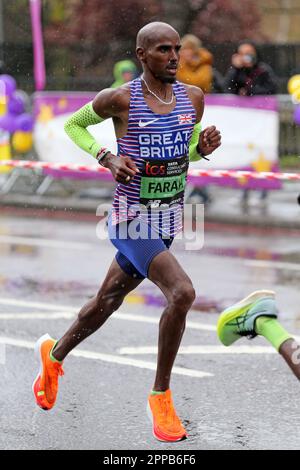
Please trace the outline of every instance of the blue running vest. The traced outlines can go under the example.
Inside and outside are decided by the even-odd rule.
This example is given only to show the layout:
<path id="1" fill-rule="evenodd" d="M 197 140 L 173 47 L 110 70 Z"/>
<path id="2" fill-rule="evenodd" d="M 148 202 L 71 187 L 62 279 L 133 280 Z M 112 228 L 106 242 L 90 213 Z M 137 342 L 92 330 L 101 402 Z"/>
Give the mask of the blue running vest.
<path id="1" fill-rule="evenodd" d="M 112 209 L 112 223 L 115 224 L 138 217 L 150 223 L 154 230 L 161 235 L 173 237 L 182 230 L 182 215 L 184 200 L 184 191 L 188 169 L 189 159 L 188 155 L 189 151 L 188 147 L 196 120 L 196 113 L 183 84 L 175 82 L 173 89 L 176 100 L 176 105 L 173 111 L 163 115 L 153 112 L 146 103 L 143 95 L 141 78 L 137 78 L 130 83 L 130 102 L 127 133 L 124 137 L 117 139 L 119 156 L 129 156 L 135 163 L 139 171 L 128 185 L 118 184 L 115 193 Z"/>

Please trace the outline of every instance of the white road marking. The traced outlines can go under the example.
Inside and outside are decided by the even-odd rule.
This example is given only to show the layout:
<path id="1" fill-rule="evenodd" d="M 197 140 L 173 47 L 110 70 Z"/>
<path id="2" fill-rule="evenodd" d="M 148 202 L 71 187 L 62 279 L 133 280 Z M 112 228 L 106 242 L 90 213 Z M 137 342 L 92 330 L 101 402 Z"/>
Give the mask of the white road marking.
<path id="1" fill-rule="evenodd" d="M 56 239 L 42 239 L 31 237 L 8 236 L 0 235 L 0 244 L 7 244 L 32 246 L 36 246 L 50 248 L 56 248 L 70 250 L 90 250 L 95 248 L 96 244 L 80 242 L 73 242 L 62 240 Z"/>
<path id="2" fill-rule="evenodd" d="M 56 310 L 65 311 L 72 311 L 77 312 L 78 310 L 77 308 L 64 305 L 59 305 L 40 302 L 36 302 L 20 300 L 9 298 L 0 298 L 0 304 L 20 307 L 24 307 L 40 309 L 47 310 L 58 311 Z"/>
<path id="3" fill-rule="evenodd" d="M 120 320 L 134 321 L 139 322 L 155 324 L 159 324 L 160 318 L 140 315 L 131 314 L 123 312 L 118 312 L 120 313 L 116 313 L 110 318 L 114 318 Z M 200 323 L 191 321 L 187 321 L 185 326 L 189 329 L 193 329 L 205 331 L 211 331 L 215 332 L 216 330 L 216 326 L 203 323 Z"/>
<path id="4" fill-rule="evenodd" d="M 82 350 L 78 350 L 71 351 L 70 355 L 86 359 L 95 360 L 99 360 L 103 362 L 114 363 L 114 364 L 125 365 L 143 369 L 146 369 L 155 371 L 157 366 L 155 362 L 151 362 L 121 357 L 119 356 L 90 351 Z M 197 370 L 180 367 L 175 366 L 172 370 L 174 374 L 192 377 L 196 378 L 213 377 L 214 375 L 210 373 Z M 19 339 L 6 337 L 0 337 L 0 344 L 17 347 L 19 348 L 34 349 L 35 343 L 33 342 Z"/>
<path id="5" fill-rule="evenodd" d="M 25 301 L 8 298 L 0 298 L 0 304 L 19 307 L 34 308 L 56 312 L 51 314 L 40 312 L 35 312 L 23 314 L 17 313 L 0 313 L 0 320 L 3 319 L 7 320 L 20 319 L 32 320 L 37 319 L 45 320 L 58 319 L 71 319 L 75 317 L 81 308 L 61 305 L 55 305 L 47 303 Z M 160 317 L 147 316 L 122 312 L 116 312 L 109 318 L 118 320 L 138 322 L 153 324 L 159 324 Z M 187 321 L 186 328 L 190 329 L 203 331 L 216 332 L 216 327 L 215 325 L 191 321 Z M 295 340 L 300 341 L 300 336 L 291 334 Z"/>
<path id="6" fill-rule="evenodd" d="M 300 264 L 295 263 L 281 262 L 277 261 L 259 260 L 244 260 L 244 262 L 243 262 L 246 266 L 257 267 L 273 269 L 282 269 L 294 271 L 300 271 Z"/>
<path id="7" fill-rule="evenodd" d="M 25 301 L 7 298 L 0 298 L 0 304 L 5 305 L 20 307 L 33 308 L 47 310 L 56 312 L 55 317 L 46 313 L 34 312 L 26 316 L 26 319 L 32 319 L 39 318 L 37 319 L 66 318 L 73 318 L 79 311 L 81 307 L 74 307 L 59 305 L 55 305 L 47 303 Z M 110 318 L 119 320 L 140 322 L 154 324 L 158 324 L 160 319 L 159 317 L 154 317 L 143 315 L 132 314 L 124 312 L 116 312 Z M 216 326 L 192 321 L 187 321 L 186 328 L 207 331 L 216 331 Z M 6 312 L 2 318 L 2 314 L 0 314 L 0 319 L 11 319 L 20 318 L 18 313 L 12 313 L 9 318 Z M 17 315 L 17 317 L 13 316 Z"/>
<path id="8" fill-rule="evenodd" d="M 6 313 L 0 313 L 0 320 L 14 320 L 18 319 L 25 320 L 33 320 L 38 319 L 43 320 L 64 319 L 73 319 L 75 316 L 75 314 L 71 312 L 63 312 L 49 313 L 41 312 L 27 313 L 29 312 L 23 313 L 10 313 L 4 312 Z"/>
<path id="9" fill-rule="evenodd" d="M 227 347 L 220 345 L 192 345 L 180 347 L 178 354 L 188 355 L 191 354 L 257 354 L 277 354 L 277 352 L 274 348 L 266 346 L 233 346 Z M 119 354 L 124 355 L 145 355 L 150 354 L 157 355 L 157 346 L 145 346 L 143 347 L 123 347 L 118 350 Z"/>

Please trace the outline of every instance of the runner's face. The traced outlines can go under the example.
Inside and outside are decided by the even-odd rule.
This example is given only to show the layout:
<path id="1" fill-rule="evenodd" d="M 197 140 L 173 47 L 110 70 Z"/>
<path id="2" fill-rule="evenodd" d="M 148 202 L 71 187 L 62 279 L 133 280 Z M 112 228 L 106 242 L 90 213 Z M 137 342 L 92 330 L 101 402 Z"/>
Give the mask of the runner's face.
<path id="1" fill-rule="evenodd" d="M 171 83 L 175 82 L 179 61 L 180 39 L 175 33 L 173 38 L 161 38 L 150 46 L 144 53 L 144 64 L 155 77 L 165 83 Z"/>

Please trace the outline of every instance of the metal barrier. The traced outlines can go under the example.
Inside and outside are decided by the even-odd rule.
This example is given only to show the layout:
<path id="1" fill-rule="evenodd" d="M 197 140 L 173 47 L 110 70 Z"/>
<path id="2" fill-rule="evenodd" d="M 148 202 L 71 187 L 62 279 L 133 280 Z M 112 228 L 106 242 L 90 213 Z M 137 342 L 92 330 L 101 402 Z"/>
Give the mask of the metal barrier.
<path id="1" fill-rule="evenodd" d="M 290 95 L 278 95 L 279 105 L 280 126 L 279 143 L 279 156 L 294 155 L 300 155 L 300 126 L 297 126 L 294 122 L 293 117 L 295 106 L 292 102 Z"/>
<path id="2" fill-rule="evenodd" d="M 71 171 L 74 172 L 93 173 L 106 179 L 109 174 L 111 179 L 112 178 L 108 169 L 98 165 L 88 166 L 90 165 L 66 164 L 18 160 L 4 160 L 0 162 L 0 166 L 9 166 L 13 168 L 20 168 L 32 170 L 55 170 L 63 172 L 67 172 Z M 300 173 L 261 172 L 236 170 L 214 170 L 192 169 L 188 171 L 188 175 L 195 178 L 205 176 L 210 176 L 216 178 L 231 177 L 229 178 L 239 179 L 243 178 L 252 179 L 282 180 L 289 181 L 300 181 Z"/>

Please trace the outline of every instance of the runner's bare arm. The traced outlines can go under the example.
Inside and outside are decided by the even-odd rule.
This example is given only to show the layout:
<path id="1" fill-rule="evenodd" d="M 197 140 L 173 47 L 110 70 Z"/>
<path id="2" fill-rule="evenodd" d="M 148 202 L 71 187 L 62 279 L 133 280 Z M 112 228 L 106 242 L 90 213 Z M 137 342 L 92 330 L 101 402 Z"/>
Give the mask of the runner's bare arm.
<path id="1" fill-rule="evenodd" d="M 91 103 L 95 112 L 104 119 L 111 118 L 118 118 L 122 120 L 126 120 L 128 112 L 130 99 L 130 90 L 128 86 L 121 86 L 123 87 L 105 89 L 99 92 Z"/>
<path id="2" fill-rule="evenodd" d="M 196 123 L 193 134 L 191 139 L 190 148 L 190 160 L 194 161 L 201 159 L 201 154 L 205 156 L 211 154 L 215 150 L 221 145 L 221 135 L 219 130 L 217 130 L 215 126 L 210 126 L 203 130 L 201 130 L 200 123 L 203 115 L 204 109 L 204 95 L 201 89 L 195 86 L 185 85 L 187 90 L 188 95 L 194 107 L 196 114 Z"/>
<path id="3" fill-rule="evenodd" d="M 204 95 L 201 89 L 198 87 L 190 85 L 185 85 L 188 96 L 192 103 L 196 113 L 196 123 L 200 123 L 203 115 L 204 109 Z"/>

